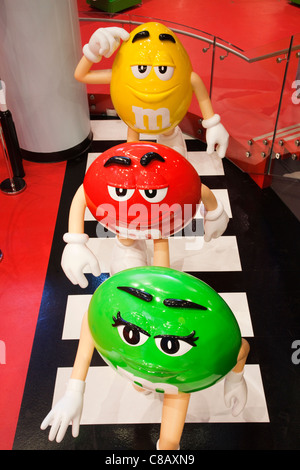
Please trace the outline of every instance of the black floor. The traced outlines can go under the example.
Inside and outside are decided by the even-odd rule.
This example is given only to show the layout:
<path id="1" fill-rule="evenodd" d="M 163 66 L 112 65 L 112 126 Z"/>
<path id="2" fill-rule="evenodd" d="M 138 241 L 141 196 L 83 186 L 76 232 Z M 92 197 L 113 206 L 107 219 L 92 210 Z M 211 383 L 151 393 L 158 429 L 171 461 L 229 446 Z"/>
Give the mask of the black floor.
<path id="1" fill-rule="evenodd" d="M 231 203 L 232 217 L 225 235 L 234 234 L 237 238 L 242 270 L 237 272 L 195 272 L 191 273 L 211 285 L 216 291 L 231 292 L 243 290 L 247 293 L 254 335 L 248 339 L 251 349 L 247 364 L 259 364 L 264 388 L 270 423 L 186 423 L 181 442 L 181 449 L 190 453 L 201 450 L 298 450 L 300 446 L 300 350 L 299 255 L 300 223 L 270 188 L 262 190 L 246 175 L 225 159 L 224 163 L 225 176 L 202 176 L 202 182 L 212 188 L 227 189 Z M 86 160 L 68 162 L 44 290 L 21 409 L 14 444 L 14 450 L 86 450 L 121 451 L 154 450 L 159 431 L 159 424 L 125 424 L 89 425 L 81 426 L 79 438 L 74 439 L 69 431 L 61 444 L 48 442 L 48 431 L 40 431 L 40 425 L 51 406 L 57 367 L 73 367 L 78 341 L 61 341 L 67 295 L 81 292 L 79 287 L 72 286 L 61 271 L 60 260 L 64 244 L 61 237 L 67 230 L 68 212 L 74 192 L 82 182 Z M 118 143 L 114 141 L 100 141 L 93 143 L 92 151 L 99 152 Z M 85 292 L 90 293 L 108 276 L 104 274 L 98 281 L 89 276 L 89 285 Z M 196 141 L 186 141 L 190 149 L 203 149 L 203 145 Z M 89 234 L 95 233 L 95 223 L 87 222 L 87 230 Z M 101 364 L 101 358 L 95 353 L 92 364 Z M 299 353 L 293 346 L 297 340 Z"/>

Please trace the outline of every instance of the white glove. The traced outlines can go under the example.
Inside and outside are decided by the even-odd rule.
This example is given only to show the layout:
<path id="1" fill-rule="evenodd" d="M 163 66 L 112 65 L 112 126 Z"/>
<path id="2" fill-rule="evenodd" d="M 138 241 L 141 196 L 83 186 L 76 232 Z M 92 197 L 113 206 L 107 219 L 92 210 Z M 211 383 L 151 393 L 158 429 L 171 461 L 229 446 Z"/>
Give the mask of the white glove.
<path id="1" fill-rule="evenodd" d="M 85 387 L 85 382 L 77 379 L 70 379 L 68 383 L 66 391 L 64 395 L 57 403 L 48 414 L 43 421 L 40 427 L 44 431 L 48 426 L 52 426 L 49 433 L 49 440 L 52 441 L 56 438 L 56 442 L 62 442 L 70 422 L 72 422 L 72 433 L 73 437 L 77 437 L 79 433 L 80 422 L 83 406 L 83 399 Z"/>
<path id="2" fill-rule="evenodd" d="M 216 151 L 218 156 L 221 158 L 224 158 L 227 150 L 229 138 L 229 134 L 224 127 L 220 122 L 221 118 L 218 114 L 214 114 L 211 118 L 202 121 L 202 126 L 206 129 L 207 153 L 211 155 L 214 151 L 215 145 L 217 145 Z"/>
<path id="3" fill-rule="evenodd" d="M 98 261 L 96 257 L 86 245 L 89 239 L 87 234 L 67 233 L 63 235 L 63 240 L 67 243 L 62 254 L 61 265 L 64 272 L 67 277 L 74 285 L 78 284 L 82 289 L 88 286 L 88 282 L 83 272 L 84 268 L 88 266 L 92 274 L 97 277 L 101 274 L 101 273 Z"/>
<path id="4" fill-rule="evenodd" d="M 103 56 L 109 58 L 115 51 L 119 47 L 121 38 L 124 41 L 128 40 L 129 34 L 125 29 L 117 27 L 109 27 L 107 28 L 100 28 L 95 31 L 92 35 L 90 39 L 88 44 L 84 45 L 83 49 L 83 53 L 86 58 L 91 62 L 96 63 L 100 61 Z"/>
<path id="5" fill-rule="evenodd" d="M 244 375 L 244 372 L 238 373 L 231 371 L 225 376 L 224 389 L 224 397 L 225 405 L 232 410 L 232 415 L 237 416 L 241 413 L 245 406 L 247 401 L 247 385 L 243 375 Z"/>
<path id="6" fill-rule="evenodd" d="M 221 236 L 225 231 L 229 222 L 229 218 L 226 212 L 223 207 L 222 203 L 218 199 L 217 201 L 218 205 L 216 209 L 212 211 L 205 211 L 203 215 L 204 215 L 204 239 L 207 243 L 213 238 L 217 238 Z"/>

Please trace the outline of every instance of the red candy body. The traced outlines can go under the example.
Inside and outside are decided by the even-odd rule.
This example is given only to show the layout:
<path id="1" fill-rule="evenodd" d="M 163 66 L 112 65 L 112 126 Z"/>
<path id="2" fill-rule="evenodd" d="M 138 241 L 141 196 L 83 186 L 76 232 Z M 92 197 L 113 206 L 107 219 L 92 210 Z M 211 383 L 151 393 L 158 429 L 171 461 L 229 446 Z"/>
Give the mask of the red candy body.
<path id="1" fill-rule="evenodd" d="M 116 234 L 129 238 L 165 238 L 179 231 L 193 219 L 201 199 L 201 184 L 199 176 L 192 165 L 181 155 L 174 150 L 160 144 L 145 142 L 134 142 L 121 144 L 113 147 L 101 154 L 90 166 L 85 176 L 83 184 L 87 205 L 94 217 L 104 226 Z"/>

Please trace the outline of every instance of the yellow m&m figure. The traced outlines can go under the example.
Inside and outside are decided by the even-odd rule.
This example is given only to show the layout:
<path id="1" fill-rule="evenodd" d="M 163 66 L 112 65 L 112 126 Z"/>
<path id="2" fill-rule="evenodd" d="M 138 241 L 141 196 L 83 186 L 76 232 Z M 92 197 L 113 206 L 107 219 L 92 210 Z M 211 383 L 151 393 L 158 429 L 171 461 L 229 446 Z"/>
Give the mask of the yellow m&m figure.
<path id="1" fill-rule="evenodd" d="M 118 52 L 113 64 L 111 86 L 111 97 L 116 110 L 129 127 L 140 133 L 144 132 L 152 134 L 157 134 L 170 131 L 181 121 L 187 112 L 191 101 L 193 92 L 190 77 L 193 70 L 188 56 L 180 41 L 165 26 L 155 23 L 148 23 L 137 28 L 132 34 L 128 41 L 124 42 Z"/>
<path id="2" fill-rule="evenodd" d="M 207 129 L 206 138 L 208 146 L 207 152 L 212 154 L 217 144 L 217 153 L 222 159 L 225 155 L 228 143 L 228 133 L 220 122 L 220 116 L 214 113 L 208 93 L 200 77 L 194 72 L 188 55 L 182 44 L 174 32 L 160 23 L 151 22 L 140 25 L 129 34 L 126 30 L 116 27 L 100 28 L 94 32 L 88 43 L 83 48 L 83 56 L 75 72 L 75 79 L 88 84 L 110 84 L 110 91 L 113 104 L 119 116 L 128 126 L 127 141 L 138 141 L 140 133 L 158 134 L 158 142 L 173 148 L 186 157 L 186 149 L 184 140 L 178 125 L 187 113 L 193 94 L 196 95 L 203 118 L 203 126 Z M 111 70 L 91 70 L 93 63 L 99 62 L 104 57 L 109 57 L 119 48 Z M 121 38 L 123 42 L 119 49 Z"/>

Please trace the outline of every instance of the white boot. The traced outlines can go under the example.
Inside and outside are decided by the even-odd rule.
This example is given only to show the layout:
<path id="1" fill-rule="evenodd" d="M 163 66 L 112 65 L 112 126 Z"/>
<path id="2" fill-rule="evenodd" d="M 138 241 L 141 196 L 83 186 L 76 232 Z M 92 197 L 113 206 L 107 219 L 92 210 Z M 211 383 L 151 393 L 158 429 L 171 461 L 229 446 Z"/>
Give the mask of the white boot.
<path id="1" fill-rule="evenodd" d="M 181 129 L 177 126 L 176 126 L 172 134 L 168 136 L 162 134 L 158 135 L 157 139 L 157 143 L 164 145 L 173 149 L 179 153 L 187 159 L 187 150 L 185 140 L 182 133 Z"/>
<path id="2" fill-rule="evenodd" d="M 110 271 L 111 275 L 123 270 L 135 267 L 143 266 L 147 266 L 148 262 L 147 257 L 147 248 L 145 240 L 134 240 L 131 246 L 126 246 L 121 243 L 117 237 L 112 252 Z"/>

